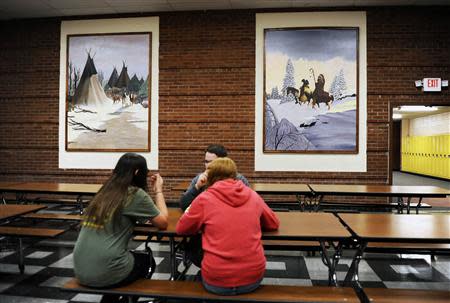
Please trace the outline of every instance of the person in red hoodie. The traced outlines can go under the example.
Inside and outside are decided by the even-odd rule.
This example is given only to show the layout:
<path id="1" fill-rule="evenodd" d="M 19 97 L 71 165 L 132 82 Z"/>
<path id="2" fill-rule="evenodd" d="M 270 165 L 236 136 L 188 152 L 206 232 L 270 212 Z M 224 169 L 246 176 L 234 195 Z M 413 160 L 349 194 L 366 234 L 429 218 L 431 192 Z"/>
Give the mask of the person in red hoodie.
<path id="1" fill-rule="evenodd" d="M 201 232 L 204 255 L 201 265 L 202 282 L 206 290 L 216 294 L 225 295 L 233 295 L 250 292 L 259 287 L 265 272 L 266 260 L 261 240 L 262 230 L 277 230 L 279 226 L 279 220 L 274 213 L 257 193 L 245 185 L 240 180 L 236 180 L 237 168 L 233 160 L 224 156 L 224 158 L 218 158 L 211 162 L 207 169 L 207 190 L 201 193 L 192 203 L 177 223 L 176 230 L 179 235 L 191 235 Z"/>

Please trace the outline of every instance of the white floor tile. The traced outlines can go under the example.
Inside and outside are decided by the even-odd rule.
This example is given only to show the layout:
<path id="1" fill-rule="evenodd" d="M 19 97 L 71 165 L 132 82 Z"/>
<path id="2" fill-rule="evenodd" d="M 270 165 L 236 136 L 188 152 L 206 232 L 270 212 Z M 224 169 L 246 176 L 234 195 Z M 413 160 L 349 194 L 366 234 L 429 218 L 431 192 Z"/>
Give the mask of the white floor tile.
<path id="1" fill-rule="evenodd" d="M 36 251 L 26 256 L 26 258 L 41 259 L 46 257 L 54 253 L 50 252 L 40 251 Z"/>
<path id="2" fill-rule="evenodd" d="M 59 300 L 43 298 L 28 297 L 20 296 L 16 296 L 4 295 L 0 294 L 0 302 L 3 303 L 66 303 L 69 301 L 65 300 Z"/>
<path id="3" fill-rule="evenodd" d="M 286 263 L 284 262 L 279 262 L 267 261 L 266 264 L 266 270 L 286 270 Z"/>
<path id="4" fill-rule="evenodd" d="M 409 289 L 438 290 L 449 291 L 450 289 L 450 282 L 407 282 L 387 281 L 383 281 L 384 284 L 389 288 Z"/>
<path id="5" fill-rule="evenodd" d="M 71 277 L 64 277 L 54 276 L 40 284 L 40 286 L 47 287 L 51 287 L 60 288 L 66 283 L 72 279 Z"/>
<path id="6" fill-rule="evenodd" d="M 0 283 L 0 293 L 4 291 L 12 286 L 16 285 L 13 283 Z"/>
<path id="7" fill-rule="evenodd" d="M 12 273 L 16 274 L 21 273 L 17 264 L 10 264 L 0 263 L 0 272 L 3 273 Z M 25 267 L 24 274 L 27 275 L 32 275 L 44 269 L 46 267 L 41 266 L 27 265 L 25 263 Z"/>
<path id="8" fill-rule="evenodd" d="M 266 285 L 282 285 L 301 286 L 312 286 L 311 280 L 307 279 L 300 279 L 280 278 L 264 278 L 261 284 Z"/>
<path id="9" fill-rule="evenodd" d="M 72 298 L 71 301 L 78 302 L 90 302 L 94 303 L 96 302 L 100 302 L 102 295 L 88 294 L 78 294 Z"/>
<path id="10" fill-rule="evenodd" d="M 73 254 L 69 254 L 69 255 L 50 265 L 50 267 L 65 268 L 73 268 Z"/>

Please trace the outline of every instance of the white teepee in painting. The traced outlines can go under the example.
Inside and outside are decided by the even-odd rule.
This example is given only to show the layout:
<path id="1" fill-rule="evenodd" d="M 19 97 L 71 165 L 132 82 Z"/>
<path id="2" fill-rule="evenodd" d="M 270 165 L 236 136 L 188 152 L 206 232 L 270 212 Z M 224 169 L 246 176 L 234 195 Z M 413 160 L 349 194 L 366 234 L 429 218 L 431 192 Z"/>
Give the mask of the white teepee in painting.
<path id="1" fill-rule="evenodd" d="M 112 102 L 106 95 L 102 87 L 98 78 L 97 71 L 95 67 L 94 62 L 89 53 L 88 52 L 88 57 L 78 86 L 75 91 L 74 98 L 73 98 L 75 106 L 83 106 L 94 107 L 100 109 L 108 105 Z"/>

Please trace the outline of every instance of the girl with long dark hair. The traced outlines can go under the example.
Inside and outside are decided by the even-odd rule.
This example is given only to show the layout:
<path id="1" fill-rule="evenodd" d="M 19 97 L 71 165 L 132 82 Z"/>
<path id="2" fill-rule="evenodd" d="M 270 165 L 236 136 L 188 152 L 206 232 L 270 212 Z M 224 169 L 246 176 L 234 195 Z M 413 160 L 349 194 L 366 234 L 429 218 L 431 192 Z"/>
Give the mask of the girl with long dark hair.
<path id="1" fill-rule="evenodd" d="M 147 255 L 137 254 L 128 250 L 128 244 L 133 232 L 136 222 L 143 222 L 150 220 L 153 225 L 161 229 L 167 228 L 168 211 L 162 191 L 163 185 L 163 179 L 159 174 L 155 174 L 150 177 L 151 188 L 155 195 L 155 203 L 147 193 L 147 178 L 148 170 L 145 158 L 135 153 L 126 153 L 119 160 L 111 175 L 87 207 L 80 232 L 75 247 L 73 256 L 75 274 L 81 284 L 92 287 L 105 288 L 115 287 L 127 284 L 137 279 L 147 275 L 150 265 L 150 259 Z M 102 299 L 102 303 L 118 301 L 118 296 L 105 295 Z"/>

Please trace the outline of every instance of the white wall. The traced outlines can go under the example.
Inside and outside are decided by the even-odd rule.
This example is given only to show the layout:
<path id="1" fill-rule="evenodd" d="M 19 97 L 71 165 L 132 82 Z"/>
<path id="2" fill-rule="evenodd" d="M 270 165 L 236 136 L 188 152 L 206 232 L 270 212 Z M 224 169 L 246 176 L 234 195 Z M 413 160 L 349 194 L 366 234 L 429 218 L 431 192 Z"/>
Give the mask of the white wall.
<path id="1" fill-rule="evenodd" d="M 411 119 L 409 121 L 409 136 L 429 136 L 446 134 L 450 134 L 450 112 L 446 112 L 438 114 L 422 117 Z"/>

